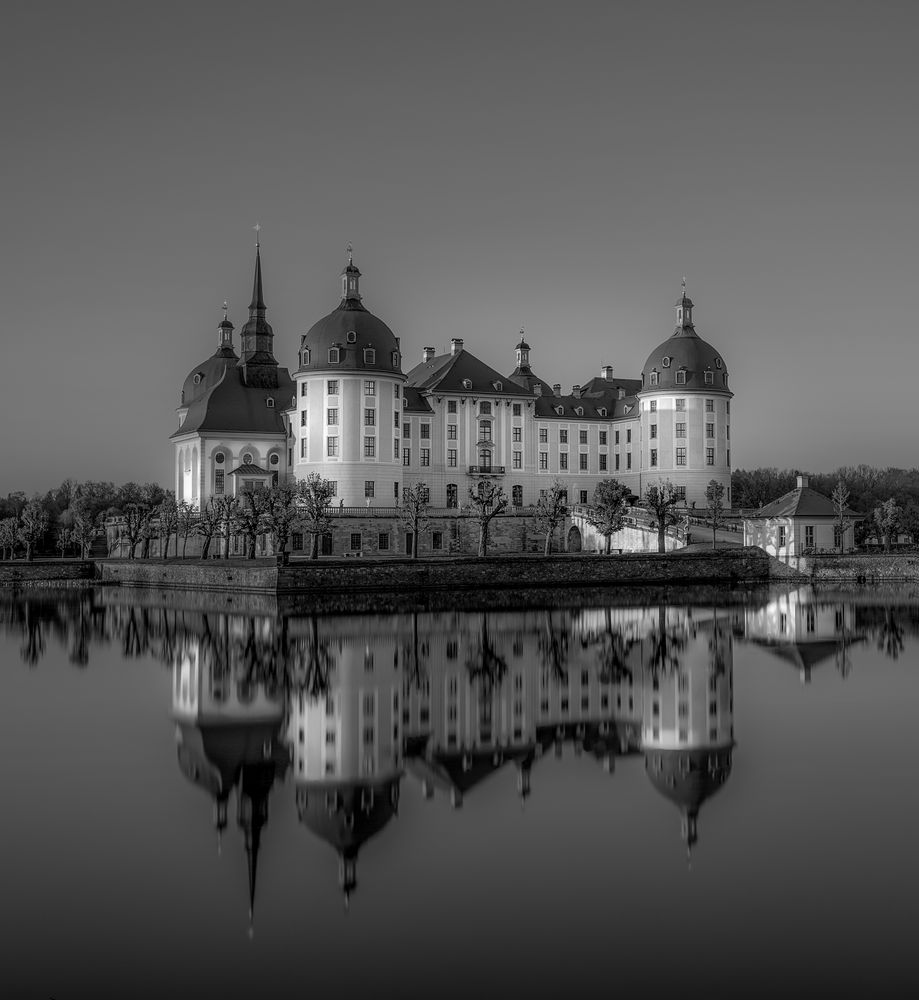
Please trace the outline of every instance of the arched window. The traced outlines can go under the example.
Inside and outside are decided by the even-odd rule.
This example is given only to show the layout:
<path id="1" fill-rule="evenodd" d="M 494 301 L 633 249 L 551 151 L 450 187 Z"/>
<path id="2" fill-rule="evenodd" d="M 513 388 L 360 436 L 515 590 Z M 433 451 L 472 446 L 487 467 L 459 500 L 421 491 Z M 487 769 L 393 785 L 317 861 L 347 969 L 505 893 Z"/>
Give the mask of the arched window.
<path id="1" fill-rule="evenodd" d="M 399 353 L 396 351 L 392 351 L 392 368 L 399 368 Z"/>
<path id="2" fill-rule="evenodd" d="M 447 508 L 458 508 L 458 489 L 457 484 L 451 483 L 446 485 L 446 504 Z"/>
<path id="3" fill-rule="evenodd" d="M 311 352 L 309 348 L 303 348 L 301 351 L 301 364 L 305 366 L 309 365 L 311 360 Z"/>
<path id="4" fill-rule="evenodd" d="M 276 452 L 270 456 L 269 463 L 273 466 L 277 466 L 279 463 L 279 456 Z"/>
<path id="5" fill-rule="evenodd" d="M 275 401 L 273 397 L 266 397 L 266 406 L 269 408 L 275 408 Z"/>
<path id="6" fill-rule="evenodd" d="M 512 488 L 512 505 L 515 507 L 523 507 L 523 491 L 521 485 L 514 485 Z"/>
<path id="7" fill-rule="evenodd" d="M 658 372 L 652 371 L 650 374 L 650 385 L 654 386 L 658 385 Z"/>
<path id="8" fill-rule="evenodd" d="M 682 369 L 676 372 L 676 384 L 686 384 L 686 371 Z"/>

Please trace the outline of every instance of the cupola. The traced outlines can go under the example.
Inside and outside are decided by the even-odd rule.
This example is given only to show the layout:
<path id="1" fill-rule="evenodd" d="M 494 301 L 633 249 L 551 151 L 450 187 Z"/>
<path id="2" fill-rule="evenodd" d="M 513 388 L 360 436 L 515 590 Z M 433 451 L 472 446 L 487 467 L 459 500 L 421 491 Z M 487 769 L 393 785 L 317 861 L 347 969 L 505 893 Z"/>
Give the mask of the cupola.
<path id="1" fill-rule="evenodd" d="M 343 302 L 360 302 L 361 298 L 359 283 L 360 283 L 361 272 L 353 263 L 353 248 L 350 242 L 347 244 L 348 263 L 341 275 L 342 297 Z"/>

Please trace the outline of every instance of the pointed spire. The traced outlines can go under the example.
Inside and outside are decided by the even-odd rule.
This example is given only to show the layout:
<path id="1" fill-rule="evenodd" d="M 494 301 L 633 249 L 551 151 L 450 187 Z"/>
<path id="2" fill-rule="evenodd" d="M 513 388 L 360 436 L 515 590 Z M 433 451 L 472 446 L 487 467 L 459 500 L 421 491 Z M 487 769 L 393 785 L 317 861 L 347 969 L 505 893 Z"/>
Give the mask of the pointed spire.
<path id="1" fill-rule="evenodd" d="M 253 285 L 252 299 L 249 306 L 250 314 L 250 318 L 256 318 L 257 315 L 264 317 L 266 309 L 263 297 L 262 280 L 260 257 L 260 243 L 256 242 L 256 254 L 255 269 Z"/>

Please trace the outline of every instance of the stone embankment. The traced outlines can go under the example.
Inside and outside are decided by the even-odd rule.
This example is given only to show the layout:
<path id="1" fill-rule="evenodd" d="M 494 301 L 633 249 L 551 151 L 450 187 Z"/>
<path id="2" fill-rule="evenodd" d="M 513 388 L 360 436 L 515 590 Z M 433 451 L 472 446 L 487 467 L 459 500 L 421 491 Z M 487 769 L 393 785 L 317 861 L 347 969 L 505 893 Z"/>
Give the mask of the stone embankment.
<path id="1" fill-rule="evenodd" d="M 51 587 L 82 586 L 92 581 L 96 575 L 96 564 L 91 560 L 37 560 L 30 562 L 24 561 L 0 561 L 0 587 Z"/>
<path id="2" fill-rule="evenodd" d="M 919 555 L 910 553 L 857 553 L 841 555 L 821 554 L 797 557 L 795 568 L 813 583 L 843 583 L 867 586 L 891 582 L 908 581 L 919 581 Z"/>
<path id="3" fill-rule="evenodd" d="M 803 580 L 801 574 L 771 558 L 761 549 L 740 547 L 708 552 L 657 554 L 530 556 L 503 556 L 485 559 L 458 557 L 423 560 L 340 560 L 296 561 L 283 568 L 268 560 L 191 562 L 112 561 L 101 564 L 103 583 L 125 586 L 276 594 L 280 595 L 441 590 L 548 588 L 663 585 L 672 586 L 759 584 L 771 582 Z"/>

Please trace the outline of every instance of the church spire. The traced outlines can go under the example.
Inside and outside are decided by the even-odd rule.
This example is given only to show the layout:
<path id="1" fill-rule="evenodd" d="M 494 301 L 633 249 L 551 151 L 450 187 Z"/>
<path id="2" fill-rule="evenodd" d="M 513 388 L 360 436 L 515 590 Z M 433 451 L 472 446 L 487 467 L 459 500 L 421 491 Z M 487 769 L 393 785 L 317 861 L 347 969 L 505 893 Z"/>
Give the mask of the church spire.
<path id="1" fill-rule="evenodd" d="M 251 319 L 258 315 L 264 318 L 266 308 L 263 297 L 262 280 L 260 256 L 260 232 L 261 226 L 257 223 L 254 228 L 257 234 L 255 270 L 253 282 L 252 298 L 249 307 Z"/>
<path id="2" fill-rule="evenodd" d="M 241 343 L 239 367 L 243 369 L 245 382 L 249 387 L 274 388 L 278 385 L 277 369 L 279 365 L 273 354 L 273 331 L 266 318 L 266 307 L 263 294 L 261 261 L 260 256 L 260 224 L 253 228 L 257 231 L 256 253 L 252 297 L 249 306 L 249 318 L 240 331 Z"/>

